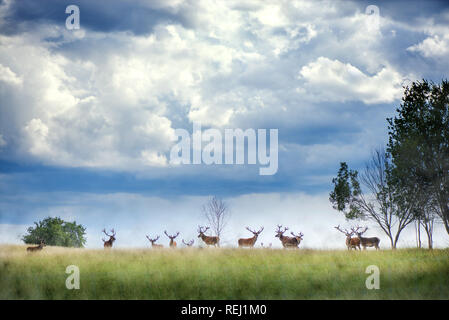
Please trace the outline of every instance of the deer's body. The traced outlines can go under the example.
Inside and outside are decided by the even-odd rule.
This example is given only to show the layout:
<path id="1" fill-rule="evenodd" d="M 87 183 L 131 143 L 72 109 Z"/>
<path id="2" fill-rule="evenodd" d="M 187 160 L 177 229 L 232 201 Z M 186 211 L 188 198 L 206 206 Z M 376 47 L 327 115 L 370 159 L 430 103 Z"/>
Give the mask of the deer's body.
<path id="1" fill-rule="evenodd" d="M 40 241 L 39 245 L 32 247 L 27 247 L 27 252 L 34 252 L 42 250 L 45 245 L 44 241 L 42 239 L 41 242 Z"/>
<path id="2" fill-rule="evenodd" d="M 247 227 L 246 229 L 252 233 L 253 233 L 253 237 L 249 238 L 242 238 L 238 240 L 238 243 L 239 247 L 254 247 L 255 244 L 257 240 L 259 234 L 263 231 L 263 227 L 258 231 L 253 231 Z"/>
<path id="3" fill-rule="evenodd" d="M 218 236 L 206 236 L 204 233 L 210 228 L 208 227 L 207 227 L 203 230 L 200 226 L 198 230 L 199 233 L 198 238 L 201 238 L 206 245 L 210 245 L 217 246 L 219 245 L 219 240 L 220 240 Z"/>
<path id="4" fill-rule="evenodd" d="M 379 247 L 380 239 L 376 237 L 364 238 L 366 237 L 361 237 L 361 235 L 357 237 L 359 241 L 364 250 L 366 250 L 366 247 L 375 247 L 377 251 L 378 250 L 380 249 Z"/>
<path id="5" fill-rule="evenodd" d="M 275 236 L 279 238 L 284 248 L 298 248 L 299 245 L 303 237 L 303 235 L 301 232 L 299 235 L 295 235 L 292 231 L 291 233 L 294 237 L 284 236 L 283 233 L 289 229 L 286 226 L 282 232 L 281 230 L 282 226 L 278 225 L 278 229 Z"/>
<path id="6" fill-rule="evenodd" d="M 361 250 L 360 245 L 360 240 L 358 237 L 354 237 L 353 239 L 352 235 L 357 232 L 360 227 L 356 227 L 358 228 L 356 230 L 353 226 L 351 229 L 351 231 L 349 231 L 346 229 L 342 229 L 341 230 L 340 225 L 334 228 L 346 235 L 346 239 L 345 243 L 347 247 L 348 250 L 352 250 L 353 249 L 357 250 L 358 247 L 360 251 Z"/>
<path id="7" fill-rule="evenodd" d="M 380 239 L 376 237 L 374 237 L 366 238 L 361 236 L 368 230 L 368 227 L 364 227 L 366 228 L 362 231 L 358 230 L 362 227 L 357 227 L 357 229 L 353 232 L 357 234 L 357 238 L 359 241 L 364 250 L 366 250 L 366 247 L 375 247 L 377 251 L 378 250 L 380 249 L 379 247 Z"/>
<path id="8" fill-rule="evenodd" d="M 348 249 L 349 250 L 353 249 L 353 247 L 356 251 L 358 247 L 360 251 L 361 250 L 360 245 L 360 239 L 358 238 L 351 238 L 351 236 L 350 236 L 346 238 L 346 245 Z"/>
<path id="9" fill-rule="evenodd" d="M 296 237 L 292 237 L 281 235 L 279 237 L 284 248 L 289 248 L 293 247 L 297 248 L 299 244 L 299 243 Z"/>
<path id="10" fill-rule="evenodd" d="M 111 237 L 107 241 L 103 239 L 102 240 L 104 243 L 104 247 L 105 249 L 109 249 L 112 248 L 113 244 L 113 243 L 116 239 L 115 237 L 116 233 L 115 233 L 114 229 L 111 229 L 112 234 L 110 235 L 106 233 L 105 229 L 101 230 L 108 236 Z"/>
<path id="11" fill-rule="evenodd" d="M 242 238 L 238 239 L 238 243 L 239 247 L 254 247 L 255 244 L 257 240 L 257 236 L 254 236 L 250 238 Z"/>

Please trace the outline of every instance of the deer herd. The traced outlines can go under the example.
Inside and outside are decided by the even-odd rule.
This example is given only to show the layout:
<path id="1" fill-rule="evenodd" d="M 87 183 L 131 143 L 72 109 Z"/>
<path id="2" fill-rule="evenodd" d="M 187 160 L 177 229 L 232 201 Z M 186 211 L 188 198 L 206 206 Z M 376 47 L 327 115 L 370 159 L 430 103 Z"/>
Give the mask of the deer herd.
<path id="1" fill-rule="evenodd" d="M 365 249 L 368 247 L 374 247 L 379 250 L 379 245 L 380 239 L 376 237 L 366 238 L 361 236 L 368 230 L 367 226 L 362 232 L 360 226 L 352 227 L 350 231 L 341 228 L 337 225 L 336 229 L 346 235 L 346 245 L 349 251 L 353 248 L 361 250 L 361 246 Z M 293 231 L 289 233 L 293 236 L 285 236 L 284 233 L 288 230 L 288 227 L 282 227 L 282 225 L 277 225 L 277 230 L 275 230 L 275 237 L 279 238 L 283 247 L 286 248 L 298 248 L 305 235 L 301 232 L 296 235 Z M 258 231 L 252 230 L 248 227 L 245 228 L 254 235 L 249 238 L 242 238 L 238 239 L 238 247 L 254 247 L 258 238 L 264 229 L 262 226 Z M 218 236 L 208 236 L 205 234 L 209 227 L 203 227 L 199 226 L 197 231 L 198 233 L 198 237 L 208 246 L 218 247 L 220 239 Z M 112 244 L 115 240 L 115 234 L 114 229 L 111 230 L 112 236 L 106 233 L 105 229 L 102 231 L 111 238 L 106 242 L 103 238 L 104 248 L 111 248 Z M 174 240 L 179 236 L 179 232 L 173 235 L 168 234 L 167 231 L 164 231 L 165 235 L 170 239 L 168 247 L 173 248 L 177 247 L 177 243 Z M 152 248 L 163 248 L 163 245 L 154 243 L 161 237 L 158 234 L 153 240 L 149 235 L 145 235 L 151 244 Z M 192 247 L 194 243 L 193 239 L 187 242 L 183 238 L 182 240 L 183 244 L 188 247 Z M 352 237 L 353 233 L 357 235 L 357 237 Z"/>
<path id="2" fill-rule="evenodd" d="M 366 227 L 362 230 L 361 226 L 351 227 L 351 230 L 343 229 L 339 225 L 334 228 L 346 235 L 346 246 L 348 250 L 357 249 L 357 247 L 360 251 L 362 246 L 364 250 L 368 247 L 374 247 L 377 251 L 379 248 L 380 239 L 376 237 L 365 238 L 361 236 L 369 229 Z M 277 230 L 275 230 L 275 237 L 279 238 L 284 249 L 285 248 L 298 248 L 303 238 L 304 234 L 301 232 L 297 234 L 290 232 L 291 236 L 284 235 L 288 228 L 281 225 L 277 225 Z M 208 246 L 219 247 L 220 238 L 217 236 L 207 236 L 205 233 L 211 228 L 199 226 L 197 231 L 198 233 L 198 237 Z M 254 235 L 249 238 L 242 238 L 238 239 L 238 247 L 254 247 L 259 236 L 265 228 L 261 227 L 258 231 L 252 230 L 248 227 L 245 228 Z M 104 249 L 111 249 L 115 240 L 116 233 L 114 229 L 111 229 L 109 235 L 104 228 L 102 232 L 110 238 L 108 240 L 102 239 L 104 244 Z M 174 240 L 179 236 L 179 232 L 173 235 L 168 234 L 167 231 L 164 231 L 165 235 L 170 239 L 169 244 L 169 248 L 176 248 L 178 243 Z M 163 248 L 163 244 L 156 244 L 160 237 L 158 234 L 155 238 L 150 238 L 150 235 L 145 235 L 151 244 L 151 248 Z M 34 252 L 42 250 L 45 245 L 44 241 L 41 239 L 39 245 L 27 248 L 27 252 Z M 182 243 L 187 247 L 192 247 L 194 243 L 194 239 L 186 242 L 183 238 Z M 356 235 L 355 238 L 351 236 Z"/>

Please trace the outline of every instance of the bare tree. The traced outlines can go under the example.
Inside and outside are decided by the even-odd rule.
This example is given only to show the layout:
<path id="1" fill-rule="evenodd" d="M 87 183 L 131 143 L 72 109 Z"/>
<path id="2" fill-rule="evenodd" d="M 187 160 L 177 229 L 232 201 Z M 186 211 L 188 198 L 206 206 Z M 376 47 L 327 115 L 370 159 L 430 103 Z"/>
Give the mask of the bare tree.
<path id="1" fill-rule="evenodd" d="M 387 153 L 382 149 L 374 151 L 370 160 L 366 166 L 359 179 L 357 171 L 349 170 L 346 163 L 341 163 L 337 178 L 333 179 L 334 189 L 330 194 L 330 200 L 336 210 L 342 211 L 347 219 L 367 219 L 376 223 L 390 239 L 391 247 L 395 249 L 401 233 L 405 227 L 414 221 L 415 214 L 413 209 L 414 199 L 408 196 L 404 196 L 403 191 L 393 175 L 391 163 Z M 366 189 L 366 193 L 362 192 L 361 184 Z"/>
<path id="2" fill-rule="evenodd" d="M 381 149 L 376 149 L 370 160 L 366 165 L 365 169 L 361 176 L 361 180 L 363 184 L 370 192 L 371 199 L 367 200 L 363 194 L 360 195 L 360 205 L 367 214 L 367 218 L 376 222 L 389 238 L 393 249 L 397 248 L 397 244 L 401 232 L 405 229 L 405 227 L 414 221 L 415 217 L 412 210 L 413 203 L 401 195 L 401 189 L 398 193 L 397 187 L 392 180 L 391 173 L 391 166 L 385 150 Z"/>
<path id="3" fill-rule="evenodd" d="M 217 237 L 221 239 L 221 234 L 222 236 L 223 231 L 226 226 L 230 216 L 229 208 L 226 202 L 220 198 L 213 196 L 207 203 L 203 205 L 202 209 L 203 213 L 212 229 Z"/>

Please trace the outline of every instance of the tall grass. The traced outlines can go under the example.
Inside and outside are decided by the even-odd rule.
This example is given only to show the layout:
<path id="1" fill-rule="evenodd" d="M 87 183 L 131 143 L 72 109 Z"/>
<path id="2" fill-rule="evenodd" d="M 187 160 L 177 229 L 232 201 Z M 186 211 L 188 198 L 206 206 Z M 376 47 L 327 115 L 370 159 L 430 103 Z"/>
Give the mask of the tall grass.
<path id="1" fill-rule="evenodd" d="M 357 252 L 309 250 L 241 249 L 155 249 L 103 250 L 71 249 L 46 246 L 42 252 L 27 253 L 25 246 L 0 246 L 0 299 L 7 299 L 449 299 L 449 253 L 448 249 L 431 251 L 412 249 Z M 65 272 L 67 265 L 77 265 L 80 270 L 80 290 L 68 290 L 64 284 L 68 276 Z M 380 270 L 380 290 L 368 290 L 364 284 L 368 276 L 365 272 L 368 265 L 377 265 Z"/>

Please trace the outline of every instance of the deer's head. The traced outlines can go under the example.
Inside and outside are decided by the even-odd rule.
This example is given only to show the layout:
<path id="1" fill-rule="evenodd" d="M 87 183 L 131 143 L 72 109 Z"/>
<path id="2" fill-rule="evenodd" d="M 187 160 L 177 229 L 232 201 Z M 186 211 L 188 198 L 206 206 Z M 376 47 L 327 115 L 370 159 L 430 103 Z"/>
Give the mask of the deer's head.
<path id="1" fill-rule="evenodd" d="M 354 230 L 354 233 L 358 236 L 356 237 L 361 238 L 364 233 L 368 230 L 368 227 L 365 227 L 365 229 L 361 231 L 360 229 L 363 227 L 357 226 L 357 229 Z"/>
<path id="2" fill-rule="evenodd" d="M 170 235 L 166 232 L 168 231 L 164 231 L 165 235 L 170 238 L 170 246 L 176 246 L 176 242 L 174 240 L 179 234 L 179 232 L 178 232 L 174 235 Z"/>
<path id="3" fill-rule="evenodd" d="M 146 236 L 146 237 L 150 242 L 153 246 L 154 245 L 156 241 L 160 238 L 159 234 L 156 238 L 152 239 L 147 235 Z"/>
<path id="4" fill-rule="evenodd" d="M 261 227 L 259 231 L 254 231 L 252 230 L 248 227 L 245 228 L 250 232 L 253 233 L 254 237 L 256 237 L 257 238 L 260 233 L 264 230 L 264 227 Z"/>
<path id="5" fill-rule="evenodd" d="M 280 230 L 282 229 L 282 225 L 277 225 L 277 228 L 275 237 L 276 237 L 282 238 L 283 234 L 289 229 L 286 227 L 284 227 L 284 230 Z"/>
<path id="6" fill-rule="evenodd" d="M 104 230 L 106 229 L 102 229 L 103 233 L 109 237 L 109 240 L 107 241 L 103 239 L 103 242 L 107 242 L 111 244 L 112 246 L 112 244 L 116 239 L 115 237 L 116 233 L 114 229 L 111 229 L 111 234 L 109 234 Z"/>
<path id="7" fill-rule="evenodd" d="M 198 228 L 198 234 L 199 232 L 198 238 L 200 238 L 204 236 L 205 236 L 205 232 L 210 228 L 208 227 L 204 227 L 204 228 L 200 226 Z"/>

